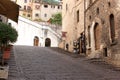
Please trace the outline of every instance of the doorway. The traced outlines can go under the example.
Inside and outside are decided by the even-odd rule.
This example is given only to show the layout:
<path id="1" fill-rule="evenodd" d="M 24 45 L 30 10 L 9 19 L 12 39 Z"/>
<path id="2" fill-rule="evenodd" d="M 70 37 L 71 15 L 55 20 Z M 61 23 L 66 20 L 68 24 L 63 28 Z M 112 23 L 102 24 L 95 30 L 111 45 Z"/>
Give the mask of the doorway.
<path id="1" fill-rule="evenodd" d="M 51 39 L 50 38 L 46 38 L 45 41 L 45 47 L 50 47 L 51 45 Z"/>
<path id="2" fill-rule="evenodd" d="M 101 37 L 101 29 L 98 23 L 96 23 L 94 28 L 94 32 L 95 44 L 95 50 L 96 50 L 100 49 Z"/>
<path id="3" fill-rule="evenodd" d="M 39 39 L 36 35 L 34 38 L 34 46 L 38 46 L 39 44 Z"/>

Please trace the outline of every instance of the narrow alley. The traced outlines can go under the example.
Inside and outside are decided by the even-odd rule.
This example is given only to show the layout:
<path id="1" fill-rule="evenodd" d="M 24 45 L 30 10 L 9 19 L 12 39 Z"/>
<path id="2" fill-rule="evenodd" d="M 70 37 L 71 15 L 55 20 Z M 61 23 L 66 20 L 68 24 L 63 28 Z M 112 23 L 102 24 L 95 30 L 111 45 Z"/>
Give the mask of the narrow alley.
<path id="1" fill-rule="evenodd" d="M 9 73 L 9 77 L 8 80 L 120 80 L 120 72 L 118 71 L 114 71 L 114 70 L 101 67 L 98 66 L 90 63 L 83 57 L 75 58 L 59 52 L 60 51 L 55 50 L 51 48 L 46 47 L 46 48 L 41 47 L 23 46 L 14 46 L 13 50 L 11 53 L 11 58 L 9 61 L 10 69 Z"/>

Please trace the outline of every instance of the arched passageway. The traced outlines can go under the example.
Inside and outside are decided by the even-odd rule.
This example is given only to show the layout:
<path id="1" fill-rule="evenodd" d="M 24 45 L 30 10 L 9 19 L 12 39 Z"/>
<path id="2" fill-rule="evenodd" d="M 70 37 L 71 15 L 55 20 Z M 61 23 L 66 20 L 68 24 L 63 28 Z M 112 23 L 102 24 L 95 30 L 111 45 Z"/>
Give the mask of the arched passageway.
<path id="1" fill-rule="evenodd" d="M 46 38 L 45 41 L 45 47 L 50 47 L 51 45 L 51 39 L 50 38 Z"/>

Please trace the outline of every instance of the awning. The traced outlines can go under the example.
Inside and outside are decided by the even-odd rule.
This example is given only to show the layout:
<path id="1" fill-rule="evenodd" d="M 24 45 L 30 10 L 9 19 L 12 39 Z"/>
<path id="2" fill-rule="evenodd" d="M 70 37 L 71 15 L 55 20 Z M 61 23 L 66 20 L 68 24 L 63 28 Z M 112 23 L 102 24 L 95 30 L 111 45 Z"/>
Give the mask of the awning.
<path id="1" fill-rule="evenodd" d="M 15 3 L 9 0 L 0 0 L 0 14 L 1 14 L 12 20 L 16 22 L 18 22 L 19 10 L 19 5 L 18 5 Z"/>

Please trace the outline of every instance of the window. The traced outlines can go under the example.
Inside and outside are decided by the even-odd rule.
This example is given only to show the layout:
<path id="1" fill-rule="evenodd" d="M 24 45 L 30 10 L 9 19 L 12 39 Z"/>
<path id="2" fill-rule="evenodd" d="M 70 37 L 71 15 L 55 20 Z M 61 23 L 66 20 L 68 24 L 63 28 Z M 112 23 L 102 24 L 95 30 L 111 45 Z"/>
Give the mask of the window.
<path id="1" fill-rule="evenodd" d="M 111 5 L 111 3 L 109 1 L 108 4 L 109 8 Z"/>
<path id="2" fill-rule="evenodd" d="M 55 9 L 55 4 L 54 7 Z"/>
<path id="3" fill-rule="evenodd" d="M 31 7 L 29 6 L 28 5 L 27 10 L 31 10 Z"/>
<path id="4" fill-rule="evenodd" d="M 58 6 L 58 9 L 60 9 L 60 6 Z"/>
<path id="5" fill-rule="evenodd" d="M 114 15 L 112 13 L 109 18 L 110 18 L 110 30 L 111 40 L 112 44 L 115 40 L 115 28 Z"/>
<path id="6" fill-rule="evenodd" d="M 27 3 L 27 0 L 24 0 L 24 3 Z"/>
<path id="7" fill-rule="evenodd" d="M 77 12 L 77 22 L 79 22 L 79 9 Z"/>
<path id="8" fill-rule="evenodd" d="M 24 10 L 26 10 L 26 6 L 24 6 Z"/>
<path id="9" fill-rule="evenodd" d="M 97 13 L 98 15 L 99 13 L 99 9 L 98 7 L 96 11 Z"/>
<path id="10" fill-rule="evenodd" d="M 66 3 L 66 12 L 68 9 L 68 5 Z"/>
<path id="11" fill-rule="evenodd" d="M 91 20 L 91 14 L 89 17 L 89 20 Z"/>
<path id="12" fill-rule="evenodd" d="M 23 12 L 23 16 L 26 16 L 25 12 L 24 14 Z"/>
<path id="13" fill-rule="evenodd" d="M 48 8 L 48 5 L 44 5 L 45 8 Z"/>
<path id="14" fill-rule="evenodd" d="M 89 47 L 91 47 L 91 37 L 90 30 L 90 26 L 88 26 L 88 37 Z"/>
<path id="15" fill-rule="evenodd" d="M 2 19 L 0 15 L 0 22 L 2 22 Z"/>
<path id="16" fill-rule="evenodd" d="M 40 9 L 40 5 L 35 5 L 36 10 L 37 9 Z"/>
<path id="17" fill-rule="evenodd" d="M 47 17 L 47 14 L 45 12 L 44 17 Z"/>
<path id="18" fill-rule="evenodd" d="M 39 14 L 37 13 L 36 12 L 35 17 L 39 17 Z"/>
<path id="19" fill-rule="evenodd" d="M 27 17 L 31 17 L 29 13 L 27 16 Z"/>
<path id="20" fill-rule="evenodd" d="M 62 5 L 61 8 L 62 10 Z"/>

